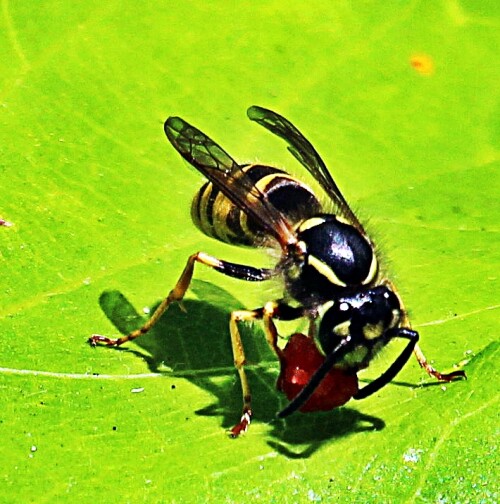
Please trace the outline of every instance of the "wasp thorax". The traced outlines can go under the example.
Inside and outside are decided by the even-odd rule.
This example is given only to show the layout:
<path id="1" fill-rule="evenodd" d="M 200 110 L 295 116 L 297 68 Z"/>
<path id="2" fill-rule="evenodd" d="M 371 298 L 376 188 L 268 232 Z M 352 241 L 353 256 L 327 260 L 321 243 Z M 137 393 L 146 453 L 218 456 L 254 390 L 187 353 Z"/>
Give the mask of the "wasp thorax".
<path id="1" fill-rule="evenodd" d="M 323 351 L 328 354 L 338 345 L 341 339 L 349 338 L 360 345 L 369 349 L 378 348 L 380 343 L 386 344 L 392 336 L 390 330 L 399 326 L 401 319 L 401 308 L 399 300 L 395 294 L 386 286 L 379 286 L 367 289 L 352 295 L 342 297 L 331 306 L 325 313 L 320 324 L 318 336 Z M 368 351 L 368 358 L 373 357 Z"/>
<path id="2" fill-rule="evenodd" d="M 372 246 L 368 239 L 355 227 L 330 214 L 321 214 L 301 222 L 297 230 L 298 239 L 304 244 L 306 252 L 301 276 L 298 282 L 291 281 L 289 287 L 291 292 L 299 301 L 308 303 L 304 296 L 317 300 L 327 300 L 337 296 L 346 288 L 351 288 L 369 284 L 376 278 L 378 266 L 375 254 Z"/>

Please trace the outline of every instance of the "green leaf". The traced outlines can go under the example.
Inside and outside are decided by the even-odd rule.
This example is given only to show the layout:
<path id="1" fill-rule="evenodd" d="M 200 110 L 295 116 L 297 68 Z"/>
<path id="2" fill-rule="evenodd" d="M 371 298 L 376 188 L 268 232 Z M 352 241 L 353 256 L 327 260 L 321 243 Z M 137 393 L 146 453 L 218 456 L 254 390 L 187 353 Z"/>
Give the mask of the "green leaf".
<path id="1" fill-rule="evenodd" d="M 9 502 L 325 502 L 494 502 L 498 499 L 497 410 L 499 220 L 497 2 L 321 2 L 312 7 L 302 2 L 178 3 L 5 2 L 0 20 L 0 185 L 0 217 L 15 224 L 0 228 L 1 290 L 0 446 L 2 501 Z M 427 356 L 443 371 L 465 360 L 468 380 L 441 386 L 426 376 L 413 360 L 395 381 L 372 397 L 325 414 L 296 414 L 285 422 L 275 421 L 275 414 L 286 402 L 275 390 L 278 365 L 257 324 L 244 332 L 256 416 L 248 434 L 235 441 L 224 432 L 238 420 L 241 406 L 240 389 L 233 366 L 227 323 L 230 310 L 259 306 L 280 293 L 278 288 L 232 280 L 200 266 L 185 302 L 186 313 L 173 306 L 151 333 L 122 349 L 90 348 L 85 341 L 93 332 L 113 336 L 143 323 L 145 307 L 153 308 L 173 287 L 189 255 L 199 249 L 229 260 L 256 265 L 273 264 L 265 253 L 226 246 L 202 236 L 190 222 L 189 204 L 202 179 L 186 165 L 165 139 L 162 122 L 170 115 L 179 115 L 200 128 L 242 162 L 259 160 L 307 177 L 280 140 L 248 121 L 244 112 L 252 103 L 271 108 L 293 121 L 316 147 L 387 258 L 387 269 L 399 288 Z M 397 349 L 389 349 L 364 376 L 369 377 L 390 363 Z M 296 326 L 280 325 L 280 333 L 289 336 Z"/>

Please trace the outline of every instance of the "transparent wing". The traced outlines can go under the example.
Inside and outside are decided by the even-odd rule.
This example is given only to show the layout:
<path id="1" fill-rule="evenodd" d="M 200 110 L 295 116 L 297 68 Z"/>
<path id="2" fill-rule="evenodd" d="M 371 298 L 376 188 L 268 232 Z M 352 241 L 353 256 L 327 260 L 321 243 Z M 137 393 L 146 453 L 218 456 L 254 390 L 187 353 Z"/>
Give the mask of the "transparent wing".
<path id="1" fill-rule="evenodd" d="M 270 110 L 257 106 L 253 106 L 248 109 L 247 114 L 250 119 L 256 122 L 283 139 L 288 143 L 288 149 L 296 158 L 312 175 L 320 184 L 335 205 L 338 213 L 359 229 L 362 233 L 366 235 L 363 226 L 349 206 L 320 156 L 312 145 L 292 123 L 282 116 Z"/>
<path id="2" fill-rule="evenodd" d="M 240 209 L 253 219 L 270 235 L 277 239 L 283 249 L 297 241 L 291 226 L 281 212 L 270 203 L 265 194 L 258 190 L 252 181 L 230 155 L 203 133 L 178 117 L 169 117 L 165 123 L 164 130 L 169 140 L 182 157 L 197 169 Z"/>

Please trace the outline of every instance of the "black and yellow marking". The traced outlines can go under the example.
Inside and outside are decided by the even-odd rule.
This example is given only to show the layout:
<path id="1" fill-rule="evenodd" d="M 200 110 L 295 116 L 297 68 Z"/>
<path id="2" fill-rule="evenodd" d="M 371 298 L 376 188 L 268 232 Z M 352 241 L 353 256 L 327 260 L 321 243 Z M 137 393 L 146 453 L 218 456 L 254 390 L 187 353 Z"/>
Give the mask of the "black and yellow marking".
<path id="1" fill-rule="evenodd" d="M 332 285 L 344 288 L 361 285 L 370 285 L 376 280 L 378 272 L 378 263 L 373 245 L 364 233 L 360 233 L 343 219 L 335 215 L 328 215 L 320 216 L 316 215 L 302 222 L 297 229 L 298 237 L 309 244 L 307 262 L 318 274 L 328 280 Z"/>
<path id="2" fill-rule="evenodd" d="M 247 212 L 232 201 L 226 196 L 211 182 L 206 182 L 195 196 L 192 203 L 191 212 L 192 219 L 195 224 L 205 235 L 230 244 L 242 246 L 257 246 L 265 244 L 267 236 L 263 226 L 248 216 Z M 273 207 L 280 211 L 292 226 L 321 211 L 321 205 L 311 189 L 305 184 L 282 170 L 264 165 L 254 164 L 245 166 L 234 175 L 235 181 L 244 176 L 250 179 L 260 194 L 264 195 Z M 250 191 L 246 196 L 248 205 L 254 204 L 253 195 Z"/>
<path id="3" fill-rule="evenodd" d="M 179 117 L 169 117 L 165 123 L 165 134 L 177 152 L 208 179 L 193 199 L 191 211 L 193 223 L 206 235 L 228 244 L 252 246 L 278 245 L 281 255 L 275 267 L 271 269 L 253 267 L 221 260 L 202 252 L 190 255 L 176 284 L 143 326 L 127 335 L 114 339 L 99 335 L 90 337 L 90 343 L 118 346 L 148 332 L 173 302 L 181 302 L 191 282 L 195 264 L 200 263 L 226 275 L 247 281 L 262 281 L 279 276 L 284 282 L 284 299 L 297 303 L 292 307 L 283 300 L 269 301 L 261 309 L 233 311 L 230 318 L 230 333 L 235 366 L 240 377 L 243 399 L 243 411 L 240 421 L 230 432 L 235 437 L 247 429 L 252 418 L 251 393 L 245 370 L 245 354 L 238 327 L 241 322 L 263 320 L 268 345 L 280 356 L 274 319 L 291 320 L 306 316 L 310 323 L 309 337 L 316 337 L 326 358 L 313 374 L 306 385 L 278 416 L 284 417 L 302 407 L 333 366 L 344 366 L 352 374 L 367 366 L 375 354 L 394 338 L 406 339 L 409 343 L 385 372 L 352 396 L 358 400 L 374 393 L 392 380 L 414 352 L 421 366 L 432 376 L 446 382 L 466 375 L 461 371 L 443 375 L 429 365 L 418 345 L 419 334 L 411 329 L 406 312 L 394 286 L 380 275 L 375 248 L 357 217 L 351 209 L 316 150 L 295 126 L 278 114 L 260 107 L 250 107 L 248 117 L 288 142 L 289 150 L 322 188 L 329 200 L 330 213 L 326 213 L 310 187 L 282 170 L 261 164 L 241 165 L 206 135 Z"/>

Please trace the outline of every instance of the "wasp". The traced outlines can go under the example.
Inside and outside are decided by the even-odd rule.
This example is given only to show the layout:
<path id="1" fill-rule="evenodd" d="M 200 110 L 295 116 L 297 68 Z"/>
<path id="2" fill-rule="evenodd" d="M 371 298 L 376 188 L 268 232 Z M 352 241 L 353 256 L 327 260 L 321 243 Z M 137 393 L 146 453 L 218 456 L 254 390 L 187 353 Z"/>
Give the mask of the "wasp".
<path id="1" fill-rule="evenodd" d="M 248 429 L 252 417 L 251 393 L 245 369 L 245 354 L 238 326 L 242 322 L 262 320 L 267 341 L 281 359 L 283 372 L 287 370 L 286 355 L 278 346 L 274 320 L 293 320 L 304 317 L 310 321 L 309 339 L 321 350 L 320 358 L 306 371 L 307 381 L 290 393 L 290 379 L 283 375 L 280 386 L 292 399 L 278 415 L 283 418 L 299 409 L 306 409 L 318 389 L 325 389 L 324 380 L 332 379 L 333 386 L 347 385 L 346 391 L 331 407 L 323 398 L 309 409 L 329 409 L 352 398 L 361 399 L 373 394 L 391 381 L 414 353 L 420 365 L 433 377 L 446 382 L 466 375 L 462 370 L 443 375 L 428 363 L 418 344 L 419 334 L 411 328 L 407 313 L 393 284 L 382 274 L 375 245 L 350 207 L 315 148 L 289 120 L 268 109 L 252 105 L 247 111 L 248 117 L 287 142 L 289 150 L 317 182 L 325 193 L 327 204 L 323 204 L 309 186 L 283 170 L 262 164 L 240 164 L 208 136 L 179 117 L 169 117 L 163 125 L 167 138 L 180 155 L 206 177 L 207 181 L 195 195 L 191 209 L 192 220 L 205 235 L 233 245 L 278 248 L 279 259 L 273 268 L 259 268 L 218 259 L 204 252 L 192 253 L 174 287 L 143 326 L 128 335 L 115 339 L 93 334 L 89 343 L 119 346 L 148 332 L 173 302 L 181 302 L 190 284 L 196 263 L 200 263 L 228 276 L 251 282 L 279 279 L 284 285 L 284 298 L 268 302 L 262 307 L 250 310 L 238 310 L 231 313 L 229 325 L 234 361 L 241 383 L 243 399 L 243 412 L 240 420 L 229 432 L 234 438 Z M 407 340 L 406 346 L 385 372 L 362 388 L 350 378 L 369 364 L 377 352 L 395 338 Z M 292 350 L 299 362 L 306 358 Z M 305 351 L 312 352 L 310 344 Z"/>

